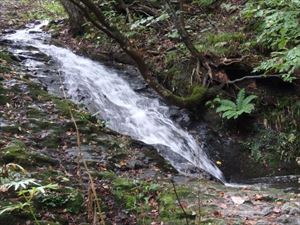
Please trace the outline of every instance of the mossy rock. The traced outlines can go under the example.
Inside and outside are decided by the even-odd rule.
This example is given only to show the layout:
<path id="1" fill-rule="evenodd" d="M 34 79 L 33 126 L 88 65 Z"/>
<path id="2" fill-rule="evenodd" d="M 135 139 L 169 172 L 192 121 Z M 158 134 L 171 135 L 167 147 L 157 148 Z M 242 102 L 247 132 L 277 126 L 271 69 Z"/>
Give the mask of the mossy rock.
<path id="1" fill-rule="evenodd" d="M 30 92 L 30 96 L 31 96 L 33 100 L 45 102 L 45 101 L 49 101 L 53 98 L 52 97 L 46 90 L 42 89 L 40 85 L 38 84 L 32 83 L 31 82 L 28 86 Z"/>
<path id="2" fill-rule="evenodd" d="M 12 162 L 17 163 L 24 166 L 41 165 L 48 164 L 52 165 L 56 165 L 58 162 L 57 160 L 50 158 L 50 157 L 40 153 L 30 152 L 30 151 L 23 142 L 19 141 L 14 141 L 14 142 L 5 147 L 5 148 L 1 149 L 0 155 L 4 162 L 6 163 L 10 163 Z"/>
<path id="3" fill-rule="evenodd" d="M 7 90 L 3 88 L 2 84 L 0 84 L 0 105 L 4 105 L 11 100 L 10 99 L 7 95 L 8 93 L 8 92 Z"/>
<path id="4" fill-rule="evenodd" d="M 192 92 L 189 96 L 185 97 L 176 97 L 177 101 L 182 103 L 187 106 L 194 106 L 198 105 L 202 101 L 205 96 L 206 93 L 208 89 L 205 87 L 201 85 L 199 85 L 192 88 Z"/>
<path id="5" fill-rule="evenodd" d="M 183 213 L 178 204 L 178 200 L 174 191 L 171 187 L 166 187 L 162 193 L 161 193 L 159 198 L 160 202 L 160 214 L 164 222 L 166 221 L 166 224 L 178 224 L 183 223 L 186 217 L 187 216 Z M 189 202 L 198 201 L 195 199 L 197 199 L 196 195 L 192 192 L 191 188 L 186 187 L 182 186 L 177 186 L 176 189 L 177 194 L 179 198 L 182 202 L 185 201 Z M 195 220 L 195 216 L 192 212 L 192 210 L 192 208 L 185 209 L 186 212 L 189 220 Z"/>
<path id="6" fill-rule="evenodd" d="M 36 108 L 29 108 L 26 113 L 28 118 L 39 118 L 37 119 L 45 118 L 46 115 L 44 111 L 43 113 L 43 111 Z"/>
<path id="7" fill-rule="evenodd" d="M 243 46 L 242 45 L 246 40 L 246 35 L 240 32 L 233 32 L 231 33 L 221 33 L 217 34 L 213 33 L 207 33 L 204 38 L 203 38 L 196 44 L 196 48 L 201 52 L 211 52 L 217 55 L 225 56 L 230 57 L 231 54 L 237 54 L 238 51 L 242 51 Z"/>
<path id="8" fill-rule="evenodd" d="M 39 223 L 37 224 L 42 225 L 61 225 L 61 223 L 60 222 L 56 222 L 50 221 L 42 220 L 37 222 Z"/>
<path id="9" fill-rule="evenodd" d="M 102 180 L 113 180 L 118 176 L 112 171 L 101 171 L 103 172 L 98 172 L 94 175 L 97 177 Z"/>
<path id="10" fill-rule="evenodd" d="M 14 58 L 12 54 L 12 53 L 5 51 L 1 50 L 3 51 L 0 50 L 0 59 L 3 60 L 4 60 L 9 63 L 14 61 L 13 58 Z"/>
<path id="11" fill-rule="evenodd" d="M 84 199 L 82 193 L 81 194 L 78 190 L 68 187 L 63 188 L 65 189 L 54 191 L 52 192 L 47 195 L 42 196 L 38 196 L 35 200 L 35 207 L 39 208 L 40 207 L 48 209 L 53 208 L 53 209 L 57 209 L 58 208 L 63 209 L 73 214 L 78 214 L 81 210 L 83 206 L 84 202 Z"/>
<path id="12" fill-rule="evenodd" d="M 54 132 L 40 141 L 40 145 L 43 147 L 48 147 L 46 148 L 54 149 L 58 148 L 59 144 L 60 146 L 61 140 L 60 135 L 63 133 L 61 132 L 56 131 Z"/>
<path id="13" fill-rule="evenodd" d="M 82 128 L 86 129 L 88 129 L 83 132 L 89 132 L 90 130 L 90 128 L 85 128 L 87 122 L 97 122 L 97 120 L 96 118 L 91 116 L 92 115 L 84 110 L 81 110 L 76 104 L 71 101 L 67 99 L 64 99 L 54 98 L 52 99 L 54 103 L 56 108 L 59 112 L 60 113 L 65 116 L 70 117 L 70 113 L 71 111 L 78 126 L 82 125 Z"/>
<path id="14" fill-rule="evenodd" d="M 0 65 L 0 73 L 7 73 L 11 71 L 11 68 L 9 67 L 5 67 L 7 66 Z"/>
<path id="15" fill-rule="evenodd" d="M 25 224 L 26 224 L 26 220 L 27 222 L 30 217 L 28 216 L 30 215 L 22 215 L 18 213 L 18 215 L 15 215 L 11 213 L 10 214 L 6 213 L 5 213 L 1 215 L 0 216 L 0 224 L 7 225 Z"/>

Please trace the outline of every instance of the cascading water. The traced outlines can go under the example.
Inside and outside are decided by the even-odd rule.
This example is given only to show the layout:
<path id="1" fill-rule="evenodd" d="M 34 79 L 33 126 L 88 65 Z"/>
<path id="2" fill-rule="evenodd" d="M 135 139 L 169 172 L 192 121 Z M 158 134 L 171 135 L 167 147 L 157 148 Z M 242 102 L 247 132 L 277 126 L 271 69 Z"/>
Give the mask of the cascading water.
<path id="1" fill-rule="evenodd" d="M 30 46 L 38 49 L 53 59 L 59 66 L 60 73 L 64 76 L 62 79 L 69 95 L 73 100 L 78 101 L 79 92 L 87 93 L 89 100 L 92 105 L 93 110 L 98 112 L 102 119 L 106 120 L 108 127 L 120 133 L 128 135 L 135 139 L 150 145 L 156 146 L 158 150 L 163 149 L 172 153 L 179 155 L 195 167 L 204 170 L 223 182 L 225 181 L 221 172 L 208 157 L 201 146 L 188 132 L 181 128 L 172 121 L 169 116 L 169 108 L 156 99 L 143 96 L 135 92 L 125 80 L 117 73 L 96 62 L 73 53 L 67 49 L 43 43 L 48 34 L 41 33 L 41 28 L 47 23 L 41 23 L 5 36 L 4 38 L 17 43 L 22 46 Z M 162 154 L 170 161 L 173 166 L 181 172 L 185 174 L 185 170 L 183 166 L 173 161 L 167 154 Z"/>

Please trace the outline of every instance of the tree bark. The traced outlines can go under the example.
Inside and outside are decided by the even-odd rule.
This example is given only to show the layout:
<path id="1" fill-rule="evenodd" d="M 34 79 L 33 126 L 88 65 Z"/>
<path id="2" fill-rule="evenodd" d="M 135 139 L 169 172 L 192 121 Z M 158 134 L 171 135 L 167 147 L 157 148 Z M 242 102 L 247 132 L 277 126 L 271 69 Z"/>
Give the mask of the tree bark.
<path id="1" fill-rule="evenodd" d="M 75 36 L 82 34 L 84 29 L 83 26 L 85 19 L 84 21 L 84 17 L 79 9 L 69 0 L 60 0 L 61 3 L 67 13 L 69 18 L 69 22 L 71 29 L 70 28 L 71 33 Z"/>

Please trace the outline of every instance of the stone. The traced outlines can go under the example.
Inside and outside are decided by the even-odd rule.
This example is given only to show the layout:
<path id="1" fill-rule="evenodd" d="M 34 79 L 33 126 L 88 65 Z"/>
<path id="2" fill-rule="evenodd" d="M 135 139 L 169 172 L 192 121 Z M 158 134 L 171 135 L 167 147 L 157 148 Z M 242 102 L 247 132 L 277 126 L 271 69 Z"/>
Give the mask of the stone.
<path id="1" fill-rule="evenodd" d="M 299 219 L 300 217 L 300 210 L 299 206 L 298 206 L 294 203 L 290 203 L 288 202 L 284 204 L 281 209 L 283 213 L 291 215 L 299 215 Z"/>
<path id="2" fill-rule="evenodd" d="M 300 225 L 300 219 L 299 217 L 295 217 L 288 215 L 281 215 L 283 216 L 278 217 L 277 221 L 280 223 L 284 224 L 299 225 Z"/>
<path id="3" fill-rule="evenodd" d="M 128 161 L 127 166 L 129 169 L 140 169 L 145 167 L 145 165 L 142 161 L 138 160 L 133 160 L 135 159 Z"/>

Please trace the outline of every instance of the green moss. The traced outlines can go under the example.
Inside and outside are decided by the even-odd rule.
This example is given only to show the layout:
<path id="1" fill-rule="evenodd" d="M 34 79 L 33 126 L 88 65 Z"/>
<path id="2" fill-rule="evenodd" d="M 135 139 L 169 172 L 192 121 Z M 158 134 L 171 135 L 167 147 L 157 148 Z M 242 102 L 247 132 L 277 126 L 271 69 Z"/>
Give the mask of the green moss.
<path id="1" fill-rule="evenodd" d="M 54 133 L 50 135 L 45 138 L 40 142 L 43 147 L 52 148 L 57 148 L 59 145 L 61 141 L 61 140 L 60 136 L 57 136 L 59 135 Z"/>
<path id="2" fill-rule="evenodd" d="M 68 187 L 64 187 L 66 188 L 62 189 L 48 193 L 47 195 L 38 196 L 35 200 L 35 207 L 38 208 L 40 207 L 48 209 L 55 208 L 53 209 L 61 208 L 59 209 L 64 209 L 68 212 L 69 212 L 73 214 L 78 214 L 82 208 L 83 207 L 84 199 L 82 194 L 77 190 L 73 188 Z"/>
<path id="3" fill-rule="evenodd" d="M 114 180 L 113 183 L 113 184 L 116 189 L 123 190 L 134 188 L 136 186 L 131 180 L 123 178 L 118 178 Z"/>
<path id="4" fill-rule="evenodd" d="M 0 50 L 0 59 L 4 60 L 9 63 L 12 62 L 13 62 L 12 55 L 10 52 L 5 51 L 1 50 L 3 51 Z"/>
<path id="5" fill-rule="evenodd" d="M 160 205 L 160 214 L 164 223 L 166 220 L 166 224 L 179 224 L 184 222 L 186 216 L 182 211 L 178 204 L 178 200 L 176 195 L 173 189 L 169 184 L 168 186 L 164 188 L 159 197 Z M 179 198 L 181 202 L 190 202 L 197 201 L 197 197 L 196 196 L 191 189 L 191 188 L 179 185 L 176 186 L 176 191 Z M 189 218 L 189 220 L 195 220 L 195 216 L 192 212 L 193 208 L 185 208 L 186 212 Z"/>
<path id="6" fill-rule="evenodd" d="M 27 110 L 26 115 L 27 113 L 28 118 L 38 118 L 38 119 L 42 118 L 46 116 L 46 114 L 40 110 L 35 108 L 31 108 Z"/>
<path id="7" fill-rule="evenodd" d="M 177 101 L 182 102 L 186 105 L 189 106 L 194 106 L 200 103 L 204 97 L 206 93 L 207 89 L 206 87 L 199 85 L 200 86 L 195 86 L 192 91 L 192 94 L 190 96 L 186 97 L 176 97 Z"/>
<path id="8" fill-rule="evenodd" d="M 29 87 L 30 94 L 33 100 L 45 102 L 45 101 L 49 101 L 53 98 L 52 97 L 46 90 L 41 89 L 41 86 L 37 84 L 31 83 L 27 86 Z"/>
<path id="9" fill-rule="evenodd" d="M 11 100 L 10 99 L 7 95 L 8 93 L 9 92 L 5 89 L 4 89 L 2 84 L 0 84 L 0 105 L 4 105 Z"/>
<path id="10" fill-rule="evenodd" d="M 94 175 L 97 176 L 99 179 L 104 180 L 102 179 L 107 180 L 113 180 L 117 177 L 115 173 L 111 171 L 101 171 L 103 172 L 98 172 Z"/>
<path id="11" fill-rule="evenodd" d="M 19 124 L 15 124 L 13 125 L 5 126 L 1 127 L 1 131 L 9 133 L 18 134 L 16 133 L 21 133 L 20 129 L 20 125 Z"/>
<path id="12" fill-rule="evenodd" d="M 5 67 L 7 66 L 0 65 L 0 73 L 7 73 L 11 71 L 11 68 L 9 67 Z"/>
<path id="13" fill-rule="evenodd" d="M 61 225 L 61 223 L 59 222 L 54 222 L 42 220 L 43 221 L 38 221 L 38 224 L 43 225 Z"/>
<path id="14" fill-rule="evenodd" d="M 225 33 L 227 32 L 218 34 L 213 33 L 209 33 L 203 38 L 195 45 L 197 49 L 201 52 L 211 52 L 217 55 L 224 56 L 230 56 L 230 54 L 237 54 L 242 43 L 245 42 L 246 38 L 245 34 L 239 32 Z"/>
<path id="15" fill-rule="evenodd" d="M 9 163 L 12 162 L 17 163 L 21 165 L 27 166 L 39 164 L 43 164 L 41 165 L 48 164 L 55 165 L 58 161 L 54 160 L 47 156 L 39 153 L 31 152 L 22 141 L 15 141 L 10 144 L 1 150 L 0 155 L 5 163 Z"/>

